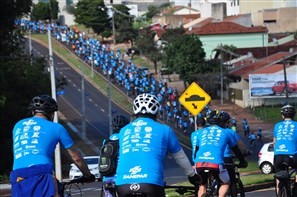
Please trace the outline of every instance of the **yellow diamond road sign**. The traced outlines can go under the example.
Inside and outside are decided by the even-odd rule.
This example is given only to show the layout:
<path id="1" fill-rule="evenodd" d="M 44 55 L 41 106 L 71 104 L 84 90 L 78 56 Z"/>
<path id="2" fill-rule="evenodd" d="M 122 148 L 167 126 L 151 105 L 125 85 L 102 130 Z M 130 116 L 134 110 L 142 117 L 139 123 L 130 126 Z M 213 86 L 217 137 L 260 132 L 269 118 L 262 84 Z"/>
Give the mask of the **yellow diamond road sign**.
<path id="1" fill-rule="evenodd" d="M 194 116 L 198 115 L 209 102 L 210 102 L 211 98 L 197 83 L 194 82 L 190 84 L 190 85 L 179 98 L 180 103 Z"/>

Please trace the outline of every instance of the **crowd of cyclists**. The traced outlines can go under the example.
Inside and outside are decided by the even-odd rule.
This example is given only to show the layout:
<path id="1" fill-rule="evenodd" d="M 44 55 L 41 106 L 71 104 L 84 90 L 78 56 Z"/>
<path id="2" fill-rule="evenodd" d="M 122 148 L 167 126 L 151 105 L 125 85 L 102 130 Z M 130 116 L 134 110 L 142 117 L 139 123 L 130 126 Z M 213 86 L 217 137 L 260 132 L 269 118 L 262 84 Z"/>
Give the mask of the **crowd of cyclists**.
<path id="1" fill-rule="evenodd" d="M 206 191 L 207 174 L 205 170 L 210 171 L 214 177 L 220 184 L 218 197 L 226 196 L 234 178 L 234 173 L 232 169 L 226 167 L 223 163 L 233 163 L 232 151 L 239 161 L 238 167 L 245 168 L 248 164 L 245 158 L 250 152 L 241 140 L 237 132 L 229 128 L 229 123 L 233 121 L 228 113 L 220 110 L 207 108 L 197 117 L 197 121 L 191 120 L 189 113 L 178 103 L 178 91 L 169 87 L 161 79 L 157 82 L 152 76 L 143 72 L 130 61 L 126 61 L 120 51 L 114 52 L 97 40 L 85 37 L 80 33 L 65 26 L 51 25 L 53 34 L 59 41 L 66 34 L 66 41 L 72 48 L 77 55 L 87 62 L 93 59 L 96 66 L 100 72 L 111 77 L 120 86 L 126 89 L 128 95 L 133 97 L 133 110 L 135 117 L 131 122 L 123 121 L 126 123 L 114 128 L 114 135 L 109 139 L 118 140 L 119 146 L 117 168 L 115 176 L 103 179 L 103 182 L 114 182 L 115 190 L 118 196 L 133 196 L 161 197 L 165 196 L 163 167 L 163 160 L 168 153 L 184 171 L 190 183 L 197 187 L 198 191 L 197 195 L 201 197 Z M 67 151 L 75 163 L 83 173 L 82 181 L 91 182 L 96 179 L 90 172 L 80 153 L 74 147 L 74 143 L 67 131 L 61 124 L 52 122 L 54 116 L 58 108 L 56 101 L 48 95 L 41 95 L 33 98 L 29 108 L 34 116 L 18 121 L 13 130 L 13 141 L 14 163 L 10 178 L 12 185 L 12 196 L 53 196 L 59 194 L 58 181 L 54 176 L 53 156 L 56 145 L 59 141 Z M 283 161 L 297 169 L 297 122 L 293 120 L 296 113 L 295 107 L 291 105 L 286 105 L 280 110 L 283 120 L 275 125 L 274 134 L 275 150 L 275 168 L 276 172 L 282 171 Z M 188 158 L 183 149 L 171 126 L 157 121 L 158 117 L 164 119 L 169 123 L 179 117 L 188 118 L 188 122 L 193 126 L 198 125 L 198 130 L 191 129 L 192 158 Z M 46 26 L 33 22 L 15 22 L 25 29 L 31 29 L 35 31 L 46 31 Z M 104 188 L 106 196 L 113 195 Z M 173 125 L 179 127 L 177 120 Z M 293 191 L 297 190 L 297 181 Z M 113 124 L 119 121 L 115 118 Z"/>
<path id="2" fill-rule="evenodd" d="M 92 66 L 92 62 L 96 71 L 102 74 L 106 77 L 109 75 L 111 82 L 133 99 L 138 95 L 144 93 L 149 93 L 155 95 L 160 103 L 159 118 L 163 120 L 177 129 L 181 132 L 189 135 L 189 131 L 194 130 L 194 117 L 189 113 L 187 109 L 182 106 L 178 100 L 179 96 L 180 96 L 177 88 L 168 86 L 167 79 L 160 77 L 156 80 L 148 70 L 134 64 L 127 54 L 119 49 L 115 51 L 111 50 L 109 44 L 105 44 L 101 42 L 96 38 L 88 37 L 84 32 L 80 32 L 76 27 L 71 28 L 67 26 L 60 26 L 55 23 L 49 26 L 41 22 L 34 22 L 26 20 L 16 20 L 15 24 L 20 27 L 25 31 L 30 31 L 37 33 L 47 33 L 47 28 L 51 28 L 52 35 L 56 40 L 64 44 L 86 63 Z"/>

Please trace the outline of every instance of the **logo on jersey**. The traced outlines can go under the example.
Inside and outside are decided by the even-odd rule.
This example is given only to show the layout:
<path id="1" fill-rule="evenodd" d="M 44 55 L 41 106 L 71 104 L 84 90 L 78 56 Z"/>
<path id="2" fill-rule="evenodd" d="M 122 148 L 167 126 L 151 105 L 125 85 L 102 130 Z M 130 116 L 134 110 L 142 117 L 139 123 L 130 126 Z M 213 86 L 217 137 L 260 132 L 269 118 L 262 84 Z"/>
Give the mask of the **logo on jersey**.
<path id="1" fill-rule="evenodd" d="M 288 150 L 285 144 L 280 144 L 282 145 L 279 145 L 277 149 L 276 150 L 276 151 L 281 152 L 288 152 Z"/>
<path id="2" fill-rule="evenodd" d="M 145 122 L 142 120 L 138 120 L 137 122 L 133 122 L 132 125 L 135 126 L 139 127 L 147 125 L 147 122 Z"/>
<path id="3" fill-rule="evenodd" d="M 130 190 L 133 191 L 138 191 L 140 189 L 140 185 L 138 184 L 134 184 L 130 185 Z"/>
<path id="4" fill-rule="evenodd" d="M 204 151 L 203 156 L 199 156 L 199 159 L 212 160 L 214 160 L 214 157 L 211 157 L 211 152 L 207 151 L 209 152 L 205 152 Z"/>
<path id="5" fill-rule="evenodd" d="M 143 169 L 139 166 L 134 166 L 136 167 L 130 168 L 129 172 L 131 173 L 129 175 L 125 175 L 124 174 L 123 179 L 132 179 L 143 178 L 147 178 L 148 175 L 146 174 L 139 174 L 142 170 Z"/>

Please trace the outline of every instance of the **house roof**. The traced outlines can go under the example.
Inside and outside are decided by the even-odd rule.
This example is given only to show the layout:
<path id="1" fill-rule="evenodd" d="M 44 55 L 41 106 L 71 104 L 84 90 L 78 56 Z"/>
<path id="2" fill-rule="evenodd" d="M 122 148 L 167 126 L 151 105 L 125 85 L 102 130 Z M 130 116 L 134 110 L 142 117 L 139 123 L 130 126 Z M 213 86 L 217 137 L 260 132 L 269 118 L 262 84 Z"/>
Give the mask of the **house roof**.
<path id="1" fill-rule="evenodd" d="M 263 58 L 260 60 L 251 64 L 242 66 L 234 69 L 229 72 L 229 75 L 238 76 L 240 76 L 245 79 L 248 79 L 249 76 L 247 75 L 252 74 L 260 74 L 273 73 L 277 72 L 281 70 L 281 64 L 278 64 L 284 59 L 282 58 L 289 57 L 295 55 L 297 55 L 297 52 L 281 52 L 277 53 L 267 57 L 268 58 Z"/>
<path id="2" fill-rule="evenodd" d="M 255 33 L 268 32 L 268 30 L 267 28 L 263 26 L 247 27 L 231 22 L 226 22 L 222 21 L 224 22 L 211 22 L 204 25 L 199 28 L 193 28 L 191 33 L 194 33 L 200 35 L 220 34 L 231 34 L 250 33 Z"/>

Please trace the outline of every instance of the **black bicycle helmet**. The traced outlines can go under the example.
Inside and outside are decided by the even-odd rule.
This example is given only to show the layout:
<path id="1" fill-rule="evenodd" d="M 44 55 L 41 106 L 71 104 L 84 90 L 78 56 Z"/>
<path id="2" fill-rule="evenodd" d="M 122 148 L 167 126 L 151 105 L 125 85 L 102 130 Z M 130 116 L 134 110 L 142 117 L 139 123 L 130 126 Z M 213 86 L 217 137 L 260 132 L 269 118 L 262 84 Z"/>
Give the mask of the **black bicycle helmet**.
<path id="1" fill-rule="evenodd" d="M 211 125 L 214 124 L 218 124 L 220 120 L 220 115 L 219 111 L 215 109 L 215 110 L 208 111 L 206 115 L 207 123 Z"/>
<path id="2" fill-rule="evenodd" d="M 286 105 L 281 108 L 281 115 L 282 115 L 286 118 L 291 118 L 293 119 L 296 113 L 296 112 L 295 108 L 291 105 L 287 104 L 289 105 Z"/>
<path id="3" fill-rule="evenodd" d="M 117 115 L 113 118 L 112 122 L 112 126 L 113 132 L 119 132 L 121 128 L 122 128 L 128 124 L 130 123 L 128 122 L 130 122 L 128 118 L 122 115 Z"/>
<path id="4" fill-rule="evenodd" d="M 51 119 L 51 118 L 50 114 L 55 113 L 53 112 L 58 111 L 58 106 L 56 101 L 51 97 L 47 95 L 39 95 L 41 96 L 36 96 L 33 98 L 29 107 L 29 110 L 31 110 L 35 116 L 36 113 L 41 113 L 45 115 L 50 121 Z"/>
<path id="5" fill-rule="evenodd" d="M 229 123 L 230 119 L 231 119 L 230 115 L 226 112 L 225 111 L 221 111 L 219 115 L 220 118 L 223 123 Z"/>
<path id="6" fill-rule="evenodd" d="M 196 123 L 198 127 L 202 127 L 206 125 L 206 121 L 204 116 L 201 114 L 199 114 L 196 120 Z"/>

